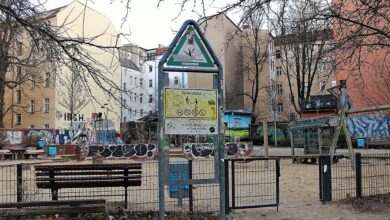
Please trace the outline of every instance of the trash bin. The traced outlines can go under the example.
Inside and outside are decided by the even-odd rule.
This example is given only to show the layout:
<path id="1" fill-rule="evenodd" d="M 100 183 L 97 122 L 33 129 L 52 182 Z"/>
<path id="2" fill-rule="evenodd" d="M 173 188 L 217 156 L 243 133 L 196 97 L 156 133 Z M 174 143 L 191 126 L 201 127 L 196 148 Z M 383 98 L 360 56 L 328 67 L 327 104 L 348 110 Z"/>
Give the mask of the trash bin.
<path id="1" fill-rule="evenodd" d="M 44 149 L 45 144 L 45 140 L 41 139 L 38 141 L 38 148 L 42 149 L 43 147 Z"/>
<path id="2" fill-rule="evenodd" d="M 358 148 L 364 148 L 365 146 L 365 139 L 363 138 L 358 138 L 357 140 L 357 144 Z"/>
<path id="3" fill-rule="evenodd" d="M 168 173 L 168 178 L 169 180 L 180 179 L 189 179 L 189 166 L 187 161 L 170 161 Z M 188 198 L 189 196 L 189 185 L 185 185 L 169 184 L 168 188 L 169 192 L 169 197 L 172 198 L 178 198 L 178 203 L 180 207 L 182 204 L 182 198 Z"/>
<path id="4" fill-rule="evenodd" d="M 50 156 L 56 156 L 57 152 L 57 149 L 55 145 L 50 145 L 48 148 L 48 150 L 47 155 Z"/>

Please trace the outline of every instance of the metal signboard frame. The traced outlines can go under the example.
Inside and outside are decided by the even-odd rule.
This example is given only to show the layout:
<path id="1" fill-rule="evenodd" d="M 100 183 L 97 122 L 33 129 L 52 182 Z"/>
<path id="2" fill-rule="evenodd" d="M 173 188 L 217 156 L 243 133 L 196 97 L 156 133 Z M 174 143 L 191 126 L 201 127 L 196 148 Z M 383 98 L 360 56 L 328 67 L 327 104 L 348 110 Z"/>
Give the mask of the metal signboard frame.
<path id="1" fill-rule="evenodd" d="M 211 46 L 194 20 L 186 20 L 183 24 L 159 62 L 158 67 L 158 115 L 159 119 L 158 128 L 158 163 L 159 179 L 159 215 L 160 219 L 164 219 L 165 205 L 165 185 L 174 184 L 180 185 L 199 184 L 209 184 L 218 183 L 220 187 L 220 219 L 225 219 L 225 206 L 224 151 L 223 103 L 223 97 L 221 83 L 223 79 L 223 69 L 221 64 Z M 169 80 L 167 72 L 187 72 L 203 74 L 213 74 L 213 89 L 217 90 L 217 117 L 218 125 L 212 135 L 214 136 L 214 160 L 215 174 L 214 178 L 208 179 L 168 179 L 169 151 L 169 139 L 165 131 L 165 110 L 164 105 L 165 89 L 168 85 Z"/>

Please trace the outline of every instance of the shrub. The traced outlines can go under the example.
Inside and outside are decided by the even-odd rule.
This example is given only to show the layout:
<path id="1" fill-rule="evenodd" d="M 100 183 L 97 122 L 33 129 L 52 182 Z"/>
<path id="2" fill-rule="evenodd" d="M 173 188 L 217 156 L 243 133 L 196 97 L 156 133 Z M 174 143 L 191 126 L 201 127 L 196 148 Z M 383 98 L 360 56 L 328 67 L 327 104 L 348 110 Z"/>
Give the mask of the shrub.
<path id="1" fill-rule="evenodd" d="M 23 137 L 22 142 L 23 143 L 21 143 L 24 148 L 38 148 L 38 142 L 41 138 L 42 137 L 38 135 L 35 135 L 31 136 L 27 136 Z"/>

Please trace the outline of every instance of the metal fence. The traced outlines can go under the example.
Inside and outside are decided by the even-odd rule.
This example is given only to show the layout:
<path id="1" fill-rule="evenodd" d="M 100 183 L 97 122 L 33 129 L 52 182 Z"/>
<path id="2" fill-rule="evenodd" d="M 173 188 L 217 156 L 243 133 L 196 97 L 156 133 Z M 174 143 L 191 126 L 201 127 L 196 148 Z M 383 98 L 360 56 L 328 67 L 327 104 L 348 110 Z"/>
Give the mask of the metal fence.
<path id="1" fill-rule="evenodd" d="M 279 158 L 247 158 L 245 159 L 231 159 L 225 160 L 225 167 L 226 197 L 226 207 L 233 209 L 268 207 L 274 206 L 278 207 L 279 203 L 279 188 L 280 166 L 280 162 Z"/>
<path id="2" fill-rule="evenodd" d="M 353 167 L 350 160 L 348 157 L 339 159 L 337 162 L 332 164 L 329 156 L 321 156 L 319 166 L 320 172 L 320 200 L 324 202 L 329 201 L 335 201 L 350 198 L 390 193 L 390 153 L 376 154 L 365 154 L 356 153 Z"/>
<path id="3" fill-rule="evenodd" d="M 52 197 L 51 189 L 46 189 L 38 188 L 36 184 L 35 169 L 33 164 L 15 164 L 13 165 L 0 165 L 0 203 L 13 202 L 40 201 L 50 201 Z M 194 211 L 201 210 L 204 212 L 219 212 L 219 184 L 203 184 L 201 185 L 194 185 L 190 187 L 186 187 L 186 190 L 191 191 L 191 197 L 188 195 L 183 197 L 180 202 L 175 193 L 175 186 L 166 186 L 167 193 L 165 198 L 167 211 L 176 211 L 180 210 L 185 211 Z M 128 208 L 132 211 L 157 211 L 159 198 L 158 191 L 158 161 L 142 161 L 142 181 L 141 186 L 132 186 L 128 188 Z M 125 199 L 124 187 L 102 187 L 98 188 L 68 188 L 58 190 L 58 200 L 83 199 L 105 199 L 109 208 L 123 207 Z M 204 159 L 191 161 L 188 172 L 192 174 L 192 178 L 205 178 L 214 176 L 214 159 Z"/>

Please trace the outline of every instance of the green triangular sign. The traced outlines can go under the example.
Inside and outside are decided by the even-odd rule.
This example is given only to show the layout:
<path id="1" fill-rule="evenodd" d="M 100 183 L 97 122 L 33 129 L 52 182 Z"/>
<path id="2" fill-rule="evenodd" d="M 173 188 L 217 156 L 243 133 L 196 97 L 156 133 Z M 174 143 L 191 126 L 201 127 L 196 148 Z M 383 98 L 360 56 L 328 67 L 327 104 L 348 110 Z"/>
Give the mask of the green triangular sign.
<path id="1" fill-rule="evenodd" d="M 172 53 L 168 59 L 167 66 L 197 67 L 195 66 L 204 67 L 214 67 L 214 63 L 211 58 L 209 52 L 205 48 L 203 43 L 200 39 L 196 29 L 192 25 L 188 25 L 185 31 L 181 37 L 178 44 L 177 44 Z"/>

